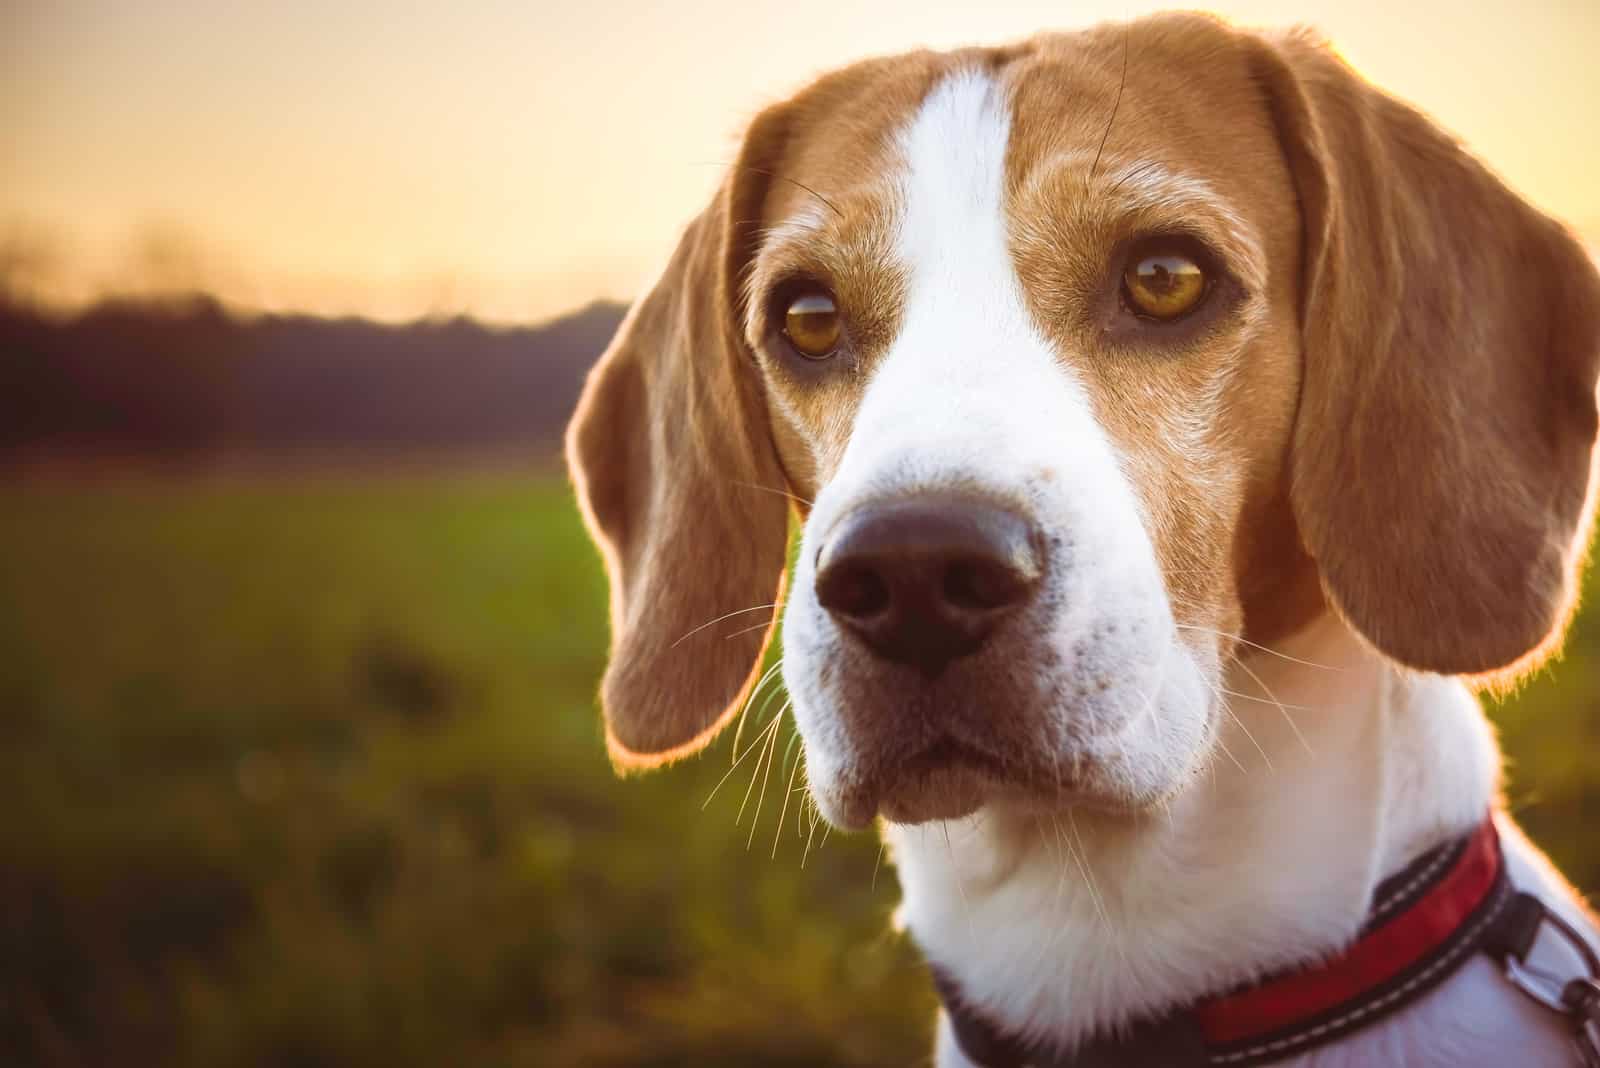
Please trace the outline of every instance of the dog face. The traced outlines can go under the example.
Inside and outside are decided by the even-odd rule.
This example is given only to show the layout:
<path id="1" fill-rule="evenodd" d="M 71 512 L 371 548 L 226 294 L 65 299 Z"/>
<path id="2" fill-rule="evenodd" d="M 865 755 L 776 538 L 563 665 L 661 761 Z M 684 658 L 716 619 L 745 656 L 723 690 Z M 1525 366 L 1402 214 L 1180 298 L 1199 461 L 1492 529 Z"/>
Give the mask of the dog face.
<path id="1" fill-rule="evenodd" d="M 1241 642 L 1267 643 L 1331 608 L 1381 651 L 1410 667 L 1455 673 L 1512 672 L 1541 656 L 1565 621 L 1587 508 L 1600 328 L 1600 284 L 1582 250 L 1414 113 L 1368 87 L 1314 43 L 1249 35 L 1202 17 L 1177 15 L 994 50 L 871 61 L 831 76 L 756 119 L 729 179 L 592 375 L 568 443 L 577 486 L 612 576 L 613 652 L 603 692 L 613 757 L 632 765 L 695 750 L 740 707 L 767 636 L 758 621 L 779 601 L 790 496 L 804 518 L 784 613 L 786 676 L 818 806 L 839 825 L 952 818 L 984 806 L 1145 808 L 1181 790 L 1212 757 L 1223 666 Z"/>

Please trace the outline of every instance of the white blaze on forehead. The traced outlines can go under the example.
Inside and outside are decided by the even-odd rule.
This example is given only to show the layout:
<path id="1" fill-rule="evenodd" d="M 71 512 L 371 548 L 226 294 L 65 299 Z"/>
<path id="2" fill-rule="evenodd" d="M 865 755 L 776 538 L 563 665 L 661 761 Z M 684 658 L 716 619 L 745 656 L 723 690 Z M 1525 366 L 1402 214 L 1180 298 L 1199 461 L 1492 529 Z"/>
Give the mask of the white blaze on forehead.
<path id="1" fill-rule="evenodd" d="M 971 289 L 973 280 L 983 280 L 986 297 L 1015 296 L 1013 288 L 992 283 L 1014 278 L 1004 225 L 1003 196 L 1004 164 L 1010 129 L 1009 109 L 1001 88 L 981 72 L 964 72 L 950 77 L 934 89 L 901 139 L 906 166 L 904 207 L 897 243 L 900 254 L 913 271 L 913 300 L 934 295 L 945 285 Z M 969 299 L 981 294 L 961 293 Z"/>
<path id="2" fill-rule="evenodd" d="M 1017 488 L 1018 462 L 1047 468 L 1063 457 L 1061 434 L 1100 436 L 1082 385 L 1033 323 L 1012 258 L 1006 217 L 1005 164 L 1011 124 L 1009 102 L 1003 87 L 984 71 L 965 71 L 951 75 L 932 90 L 900 135 L 899 208 L 892 248 L 908 279 L 901 332 L 872 371 L 838 480 L 866 492 L 908 490 L 975 475 L 1002 491 Z M 1049 427 L 1042 440 L 1032 432 Z"/>
<path id="3" fill-rule="evenodd" d="M 1010 130 L 1009 104 L 1001 87 L 983 72 L 967 71 L 949 77 L 932 91 L 901 139 L 905 164 L 897 252 L 910 273 L 907 332 L 920 331 L 945 360 L 980 356 L 970 348 L 977 341 L 987 348 L 1033 334 L 1009 251 L 1004 208 L 1004 170 Z M 1011 337 L 995 337 L 998 330 Z"/>

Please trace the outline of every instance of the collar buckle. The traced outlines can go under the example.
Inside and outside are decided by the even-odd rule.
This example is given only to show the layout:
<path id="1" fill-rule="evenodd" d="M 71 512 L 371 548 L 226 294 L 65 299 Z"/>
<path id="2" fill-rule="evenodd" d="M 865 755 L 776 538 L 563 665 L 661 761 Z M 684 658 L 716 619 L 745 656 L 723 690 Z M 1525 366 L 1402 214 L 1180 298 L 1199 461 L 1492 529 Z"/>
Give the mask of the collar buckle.
<path id="1" fill-rule="evenodd" d="M 1512 984 L 1532 999 L 1557 1012 L 1567 1014 L 1573 1011 L 1562 997 L 1569 983 L 1567 979 L 1543 968 L 1519 961 L 1516 957 L 1508 956 L 1504 962 L 1505 974 Z"/>
<path id="2" fill-rule="evenodd" d="M 1600 958 L 1578 930 L 1536 898 L 1525 893 L 1517 895 L 1517 908 L 1508 911 L 1508 942 L 1503 947 L 1502 966 L 1509 981 L 1531 999 L 1571 1019 L 1574 1026 L 1576 1047 L 1584 1068 L 1600 1068 Z"/>
<path id="3" fill-rule="evenodd" d="M 1573 979 L 1563 990 L 1563 1001 L 1566 1009 L 1576 1017 L 1577 1024 L 1576 1044 L 1585 1068 L 1600 1068 L 1600 979 Z"/>

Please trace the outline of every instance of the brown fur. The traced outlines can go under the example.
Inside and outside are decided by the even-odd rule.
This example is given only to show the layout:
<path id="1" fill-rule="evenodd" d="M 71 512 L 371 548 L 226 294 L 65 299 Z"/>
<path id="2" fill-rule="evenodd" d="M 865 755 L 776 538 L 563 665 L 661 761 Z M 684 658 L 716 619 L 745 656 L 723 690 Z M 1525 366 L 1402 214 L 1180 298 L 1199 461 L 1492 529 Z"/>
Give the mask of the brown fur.
<path id="1" fill-rule="evenodd" d="M 1293 448 L 1292 497 L 1295 515 L 1336 608 L 1377 648 L 1408 666 L 1446 673 L 1514 672 L 1541 658 L 1560 637 L 1571 608 L 1587 522 L 1591 458 L 1597 427 L 1595 384 L 1600 365 L 1600 282 L 1588 257 L 1567 231 L 1526 204 L 1420 114 L 1367 85 L 1323 47 L 1303 36 L 1258 46 L 1254 63 L 1300 195 L 1305 238 L 1301 311 L 1307 372 Z"/>
<path id="2" fill-rule="evenodd" d="M 733 611 L 778 600 L 789 511 L 757 377 L 737 336 L 738 279 L 754 234 L 747 221 L 758 210 L 773 145 L 779 142 L 786 114 L 779 108 L 756 120 L 736 168 L 709 207 L 688 229 L 659 283 L 634 309 L 589 378 L 568 435 L 567 453 L 586 523 L 602 549 L 611 582 L 612 650 L 601 692 L 610 752 L 620 767 L 656 763 L 699 748 L 732 715 L 754 683 L 754 671 L 772 630 L 750 625 L 777 614 L 769 608 L 701 626 Z"/>
<path id="3" fill-rule="evenodd" d="M 614 757 L 633 764 L 693 751 L 739 706 L 766 638 L 751 612 L 677 640 L 714 617 L 772 600 L 782 565 L 787 515 L 780 489 L 810 498 L 839 465 L 866 379 L 897 333 L 905 282 L 889 253 L 898 209 L 893 136 L 941 76 L 962 66 L 984 66 L 1008 87 L 1013 114 L 1007 193 L 1015 264 L 1037 325 L 1088 389 L 1098 418 L 1127 461 L 1180 622 L 1268 643 L 1332 606 L 1381 651 L 1412 667 L 1463 674 L 1524 669 L 1560 639 L 1585 532 L 1600 360 L 1600 280 L 1572 238 L 1509 191 L 1421 116 L 1379 93 L 1308 39 L 1248 34 L 1203 16 L 1179 15 L 1037 39 L 1012 48 L 876 59 L 831 75 L 757 120 L 729 179 L 592 375 L 568 442 L 578 490 L 612 576 L 613 652 L 602 694 Z M 1234 280 L 1210 313 L 1157 347 L 1123 326 L 1116 302 L 1117 256 L 1141 233 L 1184 227 L 1220 251 Z M 845 315 L 850 373 L 806 380 L 775 354 L 776 333 L 764 303 L 797 270 L 829 279 Z M 805 234 L 767 232 L 805 214 L 813 218 Z"/>

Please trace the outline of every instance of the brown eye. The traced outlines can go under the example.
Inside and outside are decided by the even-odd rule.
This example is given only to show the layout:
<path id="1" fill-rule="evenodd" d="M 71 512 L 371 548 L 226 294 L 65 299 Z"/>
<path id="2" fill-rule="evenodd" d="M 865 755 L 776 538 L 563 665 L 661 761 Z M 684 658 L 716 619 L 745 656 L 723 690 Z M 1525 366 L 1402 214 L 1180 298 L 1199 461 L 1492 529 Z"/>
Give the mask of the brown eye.
<path id="1" fill-rule="evenodd" d="M 822 290 L 811 290 L 800 294 L 790 301 L 785 314 L 784 334 L 797 352 L 808 359 L 821 360 L 832 355 L 839 342 L 842 330 L 841 318 L 833 298 Z"/>
<path id="2" fill-rule="evenodd" d="M 1124 270 L 1123 288 L 1130 309 L 1140 316 L 1165 321 L 1179 318 L 1197 306 L 1207 290 L 1207 279 L 1201 267 L 1187 255 L 1173 250 L 1136 256 Z"/>

